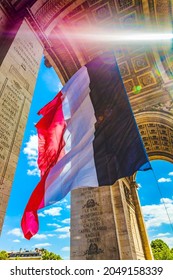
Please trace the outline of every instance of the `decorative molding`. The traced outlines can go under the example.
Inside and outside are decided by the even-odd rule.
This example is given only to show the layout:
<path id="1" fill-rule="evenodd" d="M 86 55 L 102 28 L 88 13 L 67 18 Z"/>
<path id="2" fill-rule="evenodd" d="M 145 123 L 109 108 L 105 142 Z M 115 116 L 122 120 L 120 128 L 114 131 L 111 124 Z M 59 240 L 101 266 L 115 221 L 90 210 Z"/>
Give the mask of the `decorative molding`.
<path id="1" fill-rule="evenodd" d="M 110 7 L 108 3 L 105 4 L 101 6 L 100 6 L 94 10 L 92 12 L 97 22 L 102 22 L 106 20 L 111 18 L 112 17 L 112 13 Z"/>
<path id="2" fill-rule="evenodd" d="M 141 112 L 150 111 L 158 111 L 156 112 L 162 111 L 166 113 L 170 113 L 173 114 L 173 100 L 169 100 L 167 101 L 164 103 L 165 102 L 160 102 L 151 106 L 149 105 L 144 106 L 138 110 L 137 109 L 137 113 Z"/>
<path id="3" fill-rule="evenodd" d="M 149 123 L 139 124 L 138 126 L 142 138 L 144 142 L 145 147 L 148 154 L 160 154 L 160 152 L 163 156 L 164 154 L 169 155 L 170 158 L 173 158 L 173 129 L 168 126 L 155 122 L 156 123 L 147 122 Z"/>
<path id="4" fill-rule="evenodd" d="M 117 7 L 119 12 L 122 12 L 127 9 L 134 7 L 135 4 L 135 0 L 114 0 L 115 3 Z"/>

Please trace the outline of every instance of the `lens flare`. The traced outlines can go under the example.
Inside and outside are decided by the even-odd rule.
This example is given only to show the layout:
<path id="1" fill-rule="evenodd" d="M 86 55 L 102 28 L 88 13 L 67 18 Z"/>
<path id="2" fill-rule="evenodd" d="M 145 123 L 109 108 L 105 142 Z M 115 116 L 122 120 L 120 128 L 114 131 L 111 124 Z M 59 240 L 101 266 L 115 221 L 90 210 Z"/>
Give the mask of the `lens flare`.
<path id="1" fill-rule="evenodd" d="M 140 93 L 142 89 L 142 86 L 140 85 L 136 85 L 138 86 L 134 86 L 133 89 L 133 93 L 136 94 Z"/>
<path id="2" fill-rule="evenodd" d="M 158 41 L 156 42 L 165 41 L 169 41 L 173 39 L 173 34 L 171 33 L 139 33 L 133 32 L 135 33 L 130 32 L 130 34 L 128 33 L 107 33 L 107 34 L 103 32 L 96 32 L 87 33 L 89 32 L 78 33 L 76 32 L 72 33 L 68 33 L 68 31 L 65 35 L 69 38 L 79 40 L 93 41 L 100 42 L 119 42 L 117 41 L 124 42 L 129 42 L 142 41 L 140 42 L 147 41 L 145 42 L 152 41 Z"/>

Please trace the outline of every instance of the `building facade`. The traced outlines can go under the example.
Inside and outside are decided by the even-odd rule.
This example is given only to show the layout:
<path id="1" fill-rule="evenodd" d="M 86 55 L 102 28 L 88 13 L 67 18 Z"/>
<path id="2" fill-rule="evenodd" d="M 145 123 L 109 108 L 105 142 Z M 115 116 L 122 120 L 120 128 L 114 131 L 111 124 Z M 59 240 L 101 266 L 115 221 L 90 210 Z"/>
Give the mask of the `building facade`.
<path id="1" fill-rule="evenodd" d="M 14 251 L 8 252 L 9 261 L 10 260 L 16 260 L 14 259 L 23 260 L 41 260 L 42 258 L 42 251 L 37 249 L 38 250 L 26 250 Z"/>

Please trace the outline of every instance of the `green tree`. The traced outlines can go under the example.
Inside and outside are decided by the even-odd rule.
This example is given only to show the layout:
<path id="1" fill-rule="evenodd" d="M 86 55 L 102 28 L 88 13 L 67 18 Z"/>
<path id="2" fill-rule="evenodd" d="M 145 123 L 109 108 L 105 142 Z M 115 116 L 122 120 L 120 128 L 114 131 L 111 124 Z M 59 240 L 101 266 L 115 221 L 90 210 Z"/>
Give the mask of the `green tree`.
<path id="1" fill-rule="evenodd" d="M 3 250 L 4 251 L 0 251 L 0 260 L 6 260 L 10 257 L 8 257 L 8 253 L 7 252 Z"/>
<path id="2" fill-rule="evenodd" d="M 171 258 L 169 259 L 173 260 L 173 248 L 170 249 Z"/>
<path id="3" fill-rule="evenodd" d="M 155 260 L 170 260 L 172 256 L 171 251 L 169 247 L 164 241 L 160 239 L 156 239 L 151 242 L 151 246 L 153 254 Z"/>
<path id="4" fill-rule="evenodd" d="M 47 251 L 48 250 L 43 250 L 42 257 L 43 260 L 61 260 L 63 259 L 59 256 L 61 255 L 56 255 L 55 253 Z"/>

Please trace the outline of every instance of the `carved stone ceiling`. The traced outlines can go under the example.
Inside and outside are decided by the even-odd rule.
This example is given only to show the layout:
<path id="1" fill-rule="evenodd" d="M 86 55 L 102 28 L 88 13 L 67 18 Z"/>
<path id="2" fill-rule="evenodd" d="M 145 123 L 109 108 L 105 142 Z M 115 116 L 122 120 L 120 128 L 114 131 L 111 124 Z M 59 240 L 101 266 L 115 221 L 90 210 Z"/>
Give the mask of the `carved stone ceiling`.
<path id="1" fill-rule="evenodd" d="M 165 125 L 157 123 L 145 123 L 138 126 L 146 149 L 149 156 L 152 159 L 158 158 L 158 156 L 163 159 L 173 159 L 172 155 L 173 149 L 173 129 L 172 129 Z"/>
<path id="2" fill-rule="evenodd" d="M 10 2 L 16 11 L 27 7 L 27 11 L 26 15 L 28 21 L 37 32 L 45 46 L 45 55 L 57 72 L 61 80 L 65 82 L 83 65 L 102 52 L 106 49 L 114 49 L 117 60 L 124 83 L 142 136 L 147 150 L 152 157 L 158 155 L 167 157 L 173 161 L 173 56 L 172 47 L 168 47 L 164 44 L 159 44 L 154 43 L 129 45 L 129 44 L 106 44 L 83 41 L 77 42 L 67 36 L 67 31 L 72 33 L 76 30 L 82 31 L 87 29 L 90 32 L 95 27 L 109 31 L 116 31 L 115 30 L 132 32 L 136 31 L 141 32 L 148 30 L 156 29 L 161 32 L 172 32 L 172 22 L 173 4 L 172 0 L 78 0 L 74 1 L 66 0 L 47 0 L 27 1 L 11 0 Z M 146 111 L 149 117 L 145 120 Z M 159 113 L 164 116 L 159 118 Z"/>

